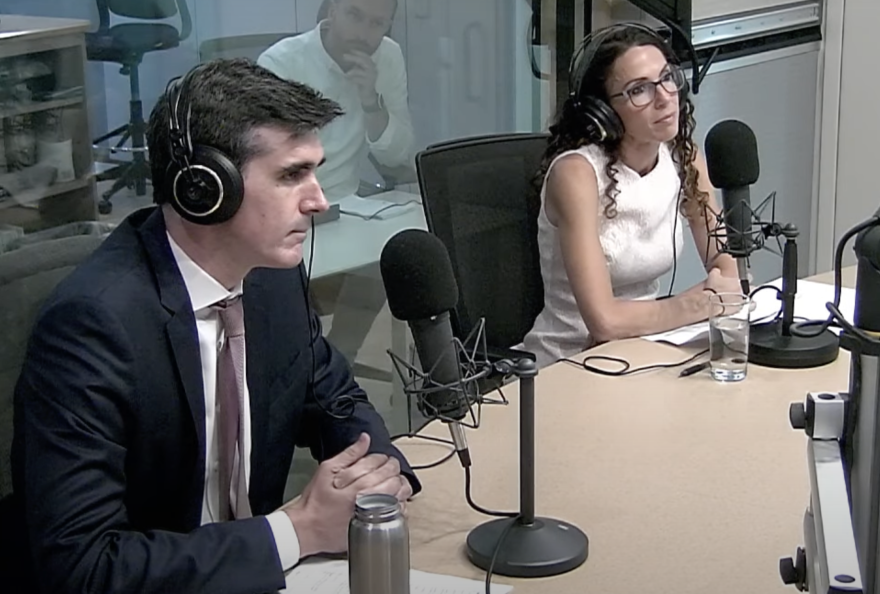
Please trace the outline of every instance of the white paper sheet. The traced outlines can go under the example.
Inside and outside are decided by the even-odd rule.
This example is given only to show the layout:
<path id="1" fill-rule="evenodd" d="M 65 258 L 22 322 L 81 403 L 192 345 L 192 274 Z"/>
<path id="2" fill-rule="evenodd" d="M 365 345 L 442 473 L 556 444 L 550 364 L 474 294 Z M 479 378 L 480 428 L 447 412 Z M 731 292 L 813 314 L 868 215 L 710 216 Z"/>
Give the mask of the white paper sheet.
<path id="1" fill-rule="evenodd" d="M 409 211 L 410 209 L 418 207 L 419 203 L 415 195 L 413 200 L 402 202 L 396 202 L 385 200 L 375 197 L 364 198 L 356 195 L 350 195 L 338 201 L 341 213 L 359 217 L 366 219 L 376 219 L 385 220 L 399 216 Z"/>
<path id="2" fill-rule="evenodd" d="M 824 320 L 829 316 L 825 304 L 834 300 L 834 289 L 833 285 L 799 279 L 795 299 L 795 319 Z M 708 321 L 695 324 L 644 337 L 645 339 L 656 342 L 667 342 L 677 346 L 708 337 Z M 781 304 L 773 291 L 763 290 L 755 295 L 751 318 L 753 324 L 771 320 L 778 311 Z M 839 309 L 845 318 L 851 321 L 854 312 L 855 294 L 854 289 L 842 288 Z M 779 278 L 765 284 L 781 288 L 783 281 Z"/>
<path id="3" fill-rule="evenodd" d="M 332 561 L 318 560 L 305 562 L 293 569 L 286 577 L 286 587 L 280 594 L 301 594 L 305 593 L 322 594 L 349 594 L 348 579 L 348 561 Z M 410 588 L 411 594 L 485 594 L 484 582 L 461 578 L 412 570 Z M 491 594 L 507 594 L 513 590 L 512 586 L 493 584 L 491 588 Z"/>

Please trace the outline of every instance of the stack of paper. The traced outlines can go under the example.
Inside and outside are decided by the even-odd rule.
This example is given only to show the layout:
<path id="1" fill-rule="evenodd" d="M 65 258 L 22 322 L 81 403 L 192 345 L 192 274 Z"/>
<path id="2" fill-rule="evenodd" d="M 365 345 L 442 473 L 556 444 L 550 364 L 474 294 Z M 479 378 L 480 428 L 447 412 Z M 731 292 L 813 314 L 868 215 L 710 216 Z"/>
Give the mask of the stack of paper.
<path id="1" fill-rule="evenodd" d="M 829 314 L 825 303 L 834 301 L 834 289 L 833 285 L 798 279 L 795 301 L 794 321 L 811 320 L 825 320 Z M 644 337 L 647 341 L 666 342 L 679 346 L 695 340 L 706 338 L 709 332 L 707 321 Z M 755 295 L 751 317 L 752 324 L 771 320 L 776 316 L 781 306 L 774 291 L 763 290 Z M 855 302 L 855 293 L 853 289 L 842 288 L 839 309 L 846 319 L 852 321 Z M 779 278 L 766 284 L 781 288 L 783 281 Z"/>
<path id="2" fill-rule="evenodd" d="M 348 561 L 334 561 L 319 560 L 303 562 L 286 575 L 286 587 L 281 593 L 297 593 L 308 592 L 318 594 L 349 594 Z M 410 594 L 483 594 L 486 590 L 483 582 L 461 578 L 412 570 L 410 580 Z M 506 594 L 514 590 L 511 586 L 492 584 L 491 594 Z"/>

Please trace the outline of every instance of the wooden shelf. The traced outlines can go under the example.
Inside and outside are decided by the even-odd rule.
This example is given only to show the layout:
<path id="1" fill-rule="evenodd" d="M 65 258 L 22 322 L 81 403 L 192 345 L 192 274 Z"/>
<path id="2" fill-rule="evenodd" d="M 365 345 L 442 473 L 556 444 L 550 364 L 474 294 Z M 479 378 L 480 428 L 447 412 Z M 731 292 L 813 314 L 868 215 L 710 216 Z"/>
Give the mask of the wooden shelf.
<path id="1" fill-rule="evenodd" d="M 8 118 L 26 114 L 39 112 L 68 107 L 83 103 L 83 95 L 77 95 L 79 96 L 57 100 L 33 102 L 16 106 L 12 108 L 4 108 L 0 109 L 0 118 Z"/>
<path id="2" fill-rule="evenodd" d="M 27 128 L 34 136 L 61 137 L 69 139 L 73 169 L 83 174 L 70 182 L 58 182 L 21 191 L 0 206 L 0 222 L 20 226 L 27 232 L 35 231 L 75 221 L 97 219 L 94 168 L 87 104 L 85 33 L 90 28 L 89 21 L 3 15 L 0 19 L 0 59 L 4 60 L 12 56 L 41 63 L 54 75 L 53 91 L 36 95 L 28 101 L 3 101 L 0 105 L 0 143 L 5 142 L 4 134 L 18 134 L 20 129 Z M 0 163 L 0 170 L 5 171 L 7 163 Z"/>
<path id="3" fill-rule="evenodd" d="M 36 208 L 40 200 L 61 194 L 85 188 L 90 184 L 94 174 L 90 173 L 87 175 L 69 182 L 61 182 L 45 187 L 32 189 L 13 197 L 10 205 L 30 207 Z"/>

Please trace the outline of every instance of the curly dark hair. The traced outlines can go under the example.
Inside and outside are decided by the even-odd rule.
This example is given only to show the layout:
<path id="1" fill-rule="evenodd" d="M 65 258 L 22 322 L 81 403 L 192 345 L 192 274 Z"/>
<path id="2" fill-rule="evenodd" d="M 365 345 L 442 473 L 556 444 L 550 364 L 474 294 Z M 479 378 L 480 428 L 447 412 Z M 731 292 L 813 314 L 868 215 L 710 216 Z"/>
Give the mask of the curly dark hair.
<path id="1" fill-rule="evenodd" d="M 606 35 L 584 75 L 579 97 L 593 96 L 608 102 L 608 97 L 605 83 L 616 60 L 632 47 L 650 45 L 659 48 L 669 63 L 679 65 L 678 58 L 667 44 L 649 32 L 636 27 L 622 27 Z M 694 164 L 697 152 L 693 137 L 695 125 L 693 102 L 686 96 L 680 110 L 678 135 L 671 142 L 672 158 L 678 167 L 682 191 L 681 210 L 690 217 L 705 212 L 709 195 L 698 188 L 699 173 Z M 590 143 L 582 117 L 570 96 L 564 103 L 549 129 L 550 135 L 536 178 L 536 183 L 542 184 L 553 159 L 561 153 Z M 600 143 L 609 157 L 604 170 L 610 182 L 605 192 L 604 215 L 612 219 L 616 214 L 616 197 L 619 193 L 617 177 L 620 154 L 621 138 Z"/>

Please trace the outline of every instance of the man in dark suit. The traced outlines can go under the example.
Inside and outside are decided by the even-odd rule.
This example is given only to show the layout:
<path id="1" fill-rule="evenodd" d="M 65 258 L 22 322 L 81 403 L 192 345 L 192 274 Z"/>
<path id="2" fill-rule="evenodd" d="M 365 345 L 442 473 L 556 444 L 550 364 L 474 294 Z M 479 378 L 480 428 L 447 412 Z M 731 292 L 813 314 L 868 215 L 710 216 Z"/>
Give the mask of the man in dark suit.
<path id="1" fill-rule="evenodd" d="M 40 587 L 47 592 L 165 592 L 257 593 L 284 588 L 284 573 L 306 555 L 347 549 L 347 526 L 358 493 L 388 493 L 404 501 L 420 486 L 342 357 L 322 338 L 318 319 L 309 308 L 301 254 L 312 216 L 328 208 L 314 171 L 324 158 L 317 131 L 340 114 L 338 105 L 301 84 L 284 81 L 250 61 L 213 61 L 194 70 L 157 103 L 149 122 L 148 141 L 157 207 L 130 215 L 86 262 L 61 283 L 38 317 L 15 396 L 14 489 L 23 509 L 30 549 Z M 308 447 L 321 465 L 299 499 L 283 503 L 285 483 L 295 446 Z M 229 314 L 243 303 L 244 337 Z M 243 354 L 235 361 L 236 338 L 244 341 Z M 227 170 L 213 150 L 228 156 Z"/>

